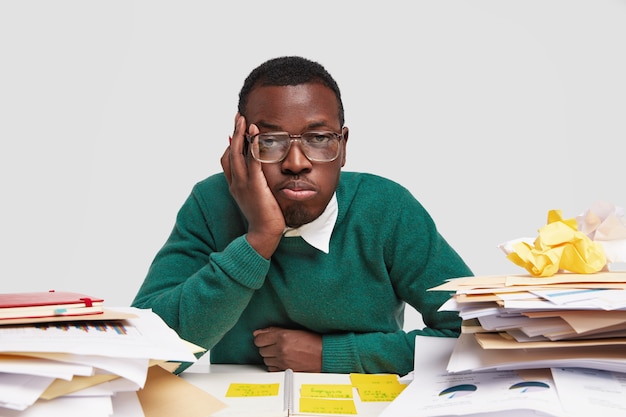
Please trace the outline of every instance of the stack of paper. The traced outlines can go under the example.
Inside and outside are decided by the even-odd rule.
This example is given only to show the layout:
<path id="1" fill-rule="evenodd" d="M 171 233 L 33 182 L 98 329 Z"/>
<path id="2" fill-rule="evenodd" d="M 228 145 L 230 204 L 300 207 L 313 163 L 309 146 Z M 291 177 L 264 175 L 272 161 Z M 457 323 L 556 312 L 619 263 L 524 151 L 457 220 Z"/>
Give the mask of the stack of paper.
<path id="1" fill-rule="evenodd" d="M 148 310 L 125 308 L 113 310 L 106 309 L 96 315 L 50 317 L 43 319 L 18 319 L 2 320 L 0 327 L 0 416 L 24 417 L 43 416 L 74 416 L 107 417 L 120 415 L 129 416 L 145 416 L 140 401 L 141 392 L 154 368 L 164 369 L 172 361 L 195 362 L 192 346 L 182 340 L 155 314 Z M 22 324 L 10 324 L 17 320 Z"/>
<path id="2" fill-rule="evenodd" d="M 541 368 L 560 366 L 573 366 L 626 372 L 626 309 L 626 272 L 602 272 L 593 274 L 560 273 L 550 277 L 535 277 L 528 275 L 473 277 L 454 279 L 432 290 L 454 291 L 454 295 L 440 310 L 457 311 L 463 320 L 462 333 L 458 340 L 448 366 L 450 372 L 477 370 Z"/>
<path id="3" fill-rule="evenodd" d="M 626 374 L 601 370 L 569 368 L 529 369 L 450 373 L 445 368 L 455 346 L 455 339 L 417 336 L 416 342 L 414 379 L 382 413 L 379 417 L 446 417 L 450 416 L 495 417 L 534 417 L 543 416 L 566 417 L 586 417 L 593 413 L 605 417 L 622 417 L 626 415 Z"/>

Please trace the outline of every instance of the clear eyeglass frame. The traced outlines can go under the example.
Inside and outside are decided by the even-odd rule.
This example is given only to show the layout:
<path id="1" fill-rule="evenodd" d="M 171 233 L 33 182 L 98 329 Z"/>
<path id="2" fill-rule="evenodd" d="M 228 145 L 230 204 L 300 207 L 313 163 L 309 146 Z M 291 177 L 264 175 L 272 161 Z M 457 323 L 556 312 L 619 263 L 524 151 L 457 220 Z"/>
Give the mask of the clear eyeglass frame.
<path id="1" fill-rule="evenodd" d="M 266 132 L 253 135 L 246 135 L 245 138 L 250 149 L 252 157 L 256 160 L 262 163 L 277 163 L 283 161 L 289 153 L 293 142 L 299 142 L 301 150 L 308 160 L 315 162 L 331 162 L 337 159 L 340 154 L 341 148 L 340 143 L 343 138 L 343 128 L 341 133 L 330 131 L 308 131 L 301 134 L 290 134 L 287 132 Z M 259 150 L 259 141 L 278 141 L 284 147 L 276 151 L 283 152 L 272 158 L 264 158 Z M 331 141 L 329 146 L 327 143 L 324 147 L 315 148 L 311 143 L 313 139 L 328 135 Z M 331 154 L 322 156 L 323 153 L 331 150 Z"/>

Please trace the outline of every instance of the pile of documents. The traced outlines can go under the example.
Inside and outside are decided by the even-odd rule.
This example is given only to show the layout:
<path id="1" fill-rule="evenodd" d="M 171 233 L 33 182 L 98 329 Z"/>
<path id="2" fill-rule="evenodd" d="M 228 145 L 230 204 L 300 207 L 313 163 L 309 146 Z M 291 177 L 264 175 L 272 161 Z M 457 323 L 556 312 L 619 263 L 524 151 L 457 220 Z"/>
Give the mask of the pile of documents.
<path id="1" fill-rule="evenodd" d="M 566 417 L 587 417 L 592 414 L 604 417 L 622 417 L 626 415 L 626 374 L 615 372 L 585 368 L 558 368 L 507 370 L 449 373 L 445 369 L 456 342 L 451 338 L 416 336 L 415 369 L 415 378 L 382 413 L 379 417 L 447 417 L 451 416 L 484 417 L 534 417 L 543 416 Z"/>
<path id="2" fill-rule="evenodd" d="M 448 364 L 447 372 L 452 372 L 563 367 L 577 367 L 626 372 L 626 272 L 600 272 L 592 274 L 558 273 L 550 277 L 536 277 L 528 275 L 470 277 L 451 280 L 431 290 L 453 291 L 453 296 L 441 307 L 441 311 L 456 311 L 463 320 L 462 331 Z"/>
<path id="3" fill-rule="evenodd" d="M 177 379 L 171 372 L 181 362 L 195 362 L 194 346 L 184 341 L 155 314 L 149 310 L 127 308 L 98 310 L 102 300 L 88 297 L 89 308 L 84 315 L 69 312 L 60 305 L 52 307 L 61 296 L 39 293 L 38 304 L 47 304 L 41 298 L 52 300 L 48 307 L 40 308 L 24 306 L 22 317 L 18 313 L 20 306 L 5 306 L 8 318 L 0 319 L 0 416 L 24 417 L 45 416 L 83 417 L 137 416 L 146 415 L 141 397 L 151 375 L 158 377 L 163 372 Z M 27 298 L 4 293 L 0 299 L 17 301 Z M 97 299 L 97 307 L 91 303 Z"/>

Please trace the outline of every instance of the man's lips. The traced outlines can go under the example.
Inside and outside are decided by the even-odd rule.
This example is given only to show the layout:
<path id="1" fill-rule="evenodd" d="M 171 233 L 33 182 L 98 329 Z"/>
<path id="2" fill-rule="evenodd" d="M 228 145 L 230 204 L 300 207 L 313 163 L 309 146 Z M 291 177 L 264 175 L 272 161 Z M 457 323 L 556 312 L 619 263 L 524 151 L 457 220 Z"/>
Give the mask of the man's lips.
<path id="1" fill-rule="evenodd" d="M 290 199 L 297 200 L 302 200 L 310 198 L 316 194 L 317 192 L 314 186 L 308 182 L 302 181 L 289 181 L 283 185 L 280 189 L 281 193 L 286 197 Z"/>

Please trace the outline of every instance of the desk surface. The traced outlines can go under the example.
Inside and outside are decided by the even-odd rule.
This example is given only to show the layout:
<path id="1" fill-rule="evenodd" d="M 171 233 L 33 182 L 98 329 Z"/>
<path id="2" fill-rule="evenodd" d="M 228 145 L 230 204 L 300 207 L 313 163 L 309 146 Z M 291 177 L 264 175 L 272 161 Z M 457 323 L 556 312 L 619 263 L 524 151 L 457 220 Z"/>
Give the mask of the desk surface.
<path id="1" fill-rule="evenodd" d="M 264 367 L 249 365 L 222 365 L 203 363 L 201 361 L 182 373 L 181 377 L 225 403 L 228 407 L 214 414 L 215 417 L 251 416 L 262 417 L 284 416 L 282 390 L 284 379 L 284 372 L 267 372 Z M 406 397 L 411 395 L 411 386 L 397 398 L 404 397 L 403 401 L 391 403 L 385 402 L 371 403 L 360 402 L 356 389 L 354 393 L 358 416 L 372 417 L 405 416 L 418 417 L 417 410 L 408 404 Z M 425 349 L 430 353 L 426 355 L 416 354 L 416 363 L 422 377 L 421 384 L 429 373 L 427 368 L 437 368 L 438 359 L 443 360 L 448 357 L 454 341 L 443 338 L 428 338 L 420 341 L 424 345 L 431 344 L 438 349 Z M 229 398 L 224 395 L 232 382 L 247 383 L 278 383 L 282 386 L 278 397 L 250 398 Z M 295 373 L 294 378 L 296 390 L 302 383 L 323 384 L 332 384 L 339 383 L 350 384 L 350 376 L 346 374 L 317 374 Z M 536 417 L 543 414 L 539 414 L 531 410 L 511 410 L 492 412 L 472 412 L 467 408 L 467 416 L 478 417 Z M 316 414 L 305 414 L 310 417 Z"/>
<path id="2" fill-rule="evenodd" d="M 250 383 L 280 383 L 282 387 L 284 373 L 269 373 L 262 367 L 250 365 L 225 365 L 205 364 L 183 372 L 180 376 L 187 381 L 207 392 L 226 404 L 228 407 L 212 415 L 212 417 L 251 417 L 277 417 L 286 415 L 283 411 L 282 388 L 279 397 L 251 398 L 226 398 L 225 394 L 231 382 Z M 297 384 L 306 383 L 350 383 L 348 374 L 309 374 L 297 373 Z M 378 417 L 382 415 L 387 408 L 393 409 L 389 403 L 364 403 L 359 401 L 357 392 L 355 400 L 357 407 L 357 416 Z M 509 410 L 505 412 L 489 413 L 471 413 L 471 417 L 537 417 L 538 413 L 528 410 Z M 317 416 L 314 414 L 302 414 L 308 416 Z M 320 416 L 329 417 L 328 413 Z"/>

